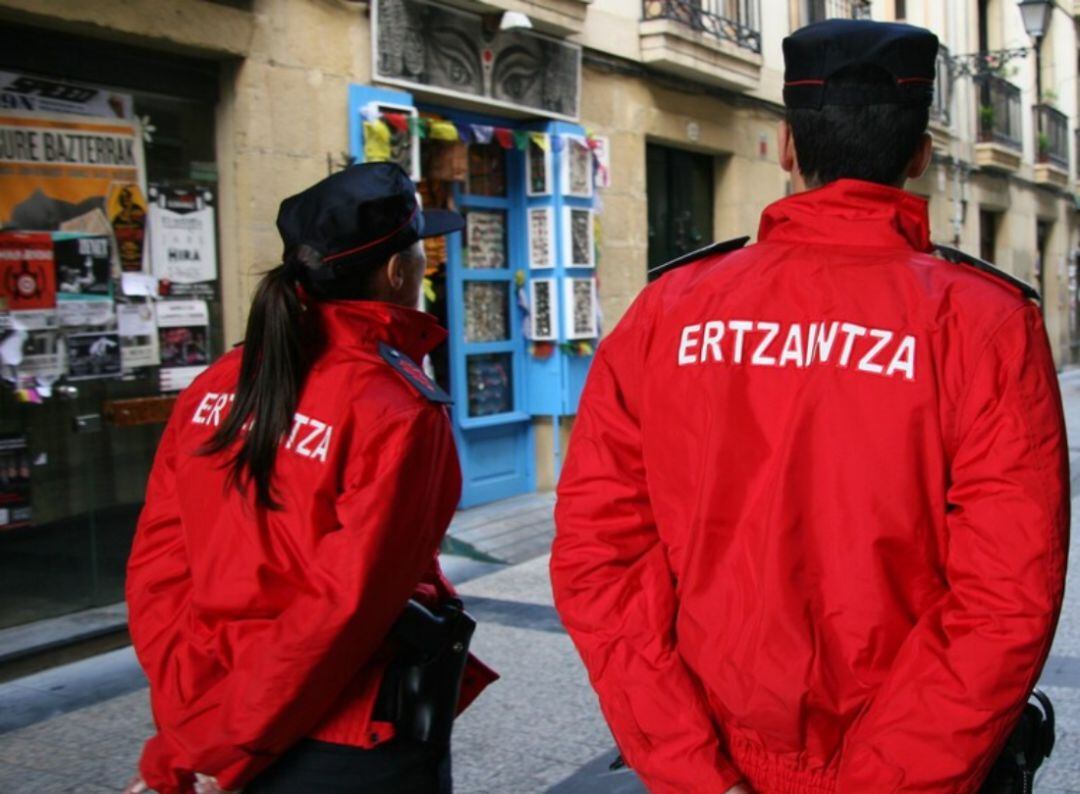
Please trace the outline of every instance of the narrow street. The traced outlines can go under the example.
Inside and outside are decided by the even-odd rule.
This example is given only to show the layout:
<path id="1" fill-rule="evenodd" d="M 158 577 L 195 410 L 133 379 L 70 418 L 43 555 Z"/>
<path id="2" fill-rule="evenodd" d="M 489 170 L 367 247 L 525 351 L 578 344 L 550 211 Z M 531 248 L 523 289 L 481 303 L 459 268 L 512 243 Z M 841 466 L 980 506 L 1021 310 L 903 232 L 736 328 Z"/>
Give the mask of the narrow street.
<path id="1" fill-rule="evenodd" d="M 616 752 L 574 650 L 555 613 L 547 579 L 547 549 L 551 536 L 551 495 L 532 495 L 459 513 L 447 544 L 446 567 L 480 624 L 474 646 L 478 655 L 502 673 L 502 681 L 491 687 L 460 720 L 455 733 L 455 790 L 463 794 L 494 794 L 540 792 L 555 794 L 640 794 L 643 790 L 629 771 L 608 772 Z M 0 685 L 0 789 L 4 794 L 66 792 L 118 791 L 133 772 L 142 741 L 151 730 L 145 684 L 130 649 L 124 649 Z M 1080 565 L 1072 565 L 1066 604 L 1053 651 L 1041 683 L 1058 710 L 1058 739 L 1054 756 L 1041 772 L 1035 789 L 1042 794 L 1080 794 Z M 1061 377 L 1075 471 L 1080 467 L 1080 370 Z M 1073 560 L 1080 560 L 1080 550 L 1074 541 Z M 1080 481 L 1074 473 L 1074 495 Z M 1074 524 L 1079 520 L 1074 499 Z"/>

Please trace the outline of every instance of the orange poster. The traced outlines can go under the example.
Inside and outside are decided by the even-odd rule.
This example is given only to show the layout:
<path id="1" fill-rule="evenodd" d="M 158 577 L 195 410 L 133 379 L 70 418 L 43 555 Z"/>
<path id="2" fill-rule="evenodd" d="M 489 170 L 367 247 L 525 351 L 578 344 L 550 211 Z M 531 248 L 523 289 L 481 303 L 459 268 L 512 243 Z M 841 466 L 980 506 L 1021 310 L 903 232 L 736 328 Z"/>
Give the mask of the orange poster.
<path id="1" fill-rule="evenodd" d="M 54 231 L 73 219 L 99 211 L 107 214 L 110 194 L 119 197 L 125 186 L 136 186 L 127 196 L 144 194 L 145 178 L 141 130 L 137 121 L 61 114 L 49 114 L 0 111 L 0 228 L 34 231 Z"/>

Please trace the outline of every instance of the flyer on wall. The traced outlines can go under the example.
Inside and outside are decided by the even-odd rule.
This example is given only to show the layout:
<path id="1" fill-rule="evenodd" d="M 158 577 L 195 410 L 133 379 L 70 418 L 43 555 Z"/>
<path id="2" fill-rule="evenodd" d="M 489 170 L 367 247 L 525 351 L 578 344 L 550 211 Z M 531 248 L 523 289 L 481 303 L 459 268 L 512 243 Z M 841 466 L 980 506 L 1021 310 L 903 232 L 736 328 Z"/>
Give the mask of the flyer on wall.
<path id="1" fill-rule="evenodd" d="M 86 235 L 62 232 L 52 234 L 58 293 L 62 295 L 91 296 L 108 301 L 112 294 L 111 273 L 111 238 L 105 235 Z"/>
<path id="2" fill-rule="evenodd" d="M 214 298 L 217 275 L 215 216 L 212 190 L 205 187 L 182 188 L 178 187 L 151 185 L 149 189 L 148 227 L 150 271 L 162 282 L 167 284 L 168 294 L 180 297 Z"/>
<path id="3" fill-rule="evenodd" d="M 209 315 L 207 303 L 202 300 L 166 300 L 158 303 L 156 307 L 157 326 L 158 330 L 161 390 L 170 392 L 185 389 L 208 365 L 210 360 L 209 341 Z"/>
<path id="4" fill-rule="evenodd" d="M 154 306 L 150 301 L 140 303 L 118 304 L 116 308 L 119 337 L 121 362 L 123 370 L 128 371 L 139 368 L 158 366 L 160 362 L 158 342 L 158 334 Z"/>

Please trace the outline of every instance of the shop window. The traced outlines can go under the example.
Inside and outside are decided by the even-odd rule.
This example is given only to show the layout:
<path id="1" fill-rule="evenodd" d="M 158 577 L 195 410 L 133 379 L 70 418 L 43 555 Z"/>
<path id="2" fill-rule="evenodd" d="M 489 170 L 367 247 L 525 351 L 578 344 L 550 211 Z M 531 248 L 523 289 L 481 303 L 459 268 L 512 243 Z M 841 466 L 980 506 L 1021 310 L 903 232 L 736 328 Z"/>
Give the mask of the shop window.
<path id="1" fill-rule="evenodd" d="M 0 32 L 0 70 L 8 87 L 16 77 L 22 81 L 4 97 L 7 106 L 35 113 L 33 104 L 61 85 L 81 87 L 98 96 L 94 106 L 67 110 L 98 125 L 104 116 L 129 126 L 140 118 L 146 180 L 142 205 L 117 195 L 115 207 L 103 196 L 88 196 L 85 207 L 42 192 L 43 200 L 26 201 L 35 187 L 0 178 L 0 192 L 7 190 L 9 208 L 21 205 L 19 227 L 51 243 L 60 293 L 77 293 L 75 301 L 56 300 L 53 309 L 59 318 L 76 303 L 107 308 L 112 319 L 90 333 L 75 321 L 53 333 L 64 349 L 59 377 L 40 377 L 10 365 L 0 389 L 0 628 L 122 600 L 125 565 L 157 444 L 171 407 L 171 394 L 162 390 L 160 342 L 190 335 L 183 357 L 186 364 L 222 353 L 221 306 L 215 280 L 199 301 L 201 317 L 179 317 L 166 329 L 148 301 L 125 298 L 106 255 L 99 275 L 93 244 L 83 247 L 59 234 L 59 225 L 96 210 L 106 227 L 90 236 L 106 238 L 128 231 L 147 216 L 150 185 L 198 191 L 197 201 L 216 206 L 215 117 L 218 65 L 143 49 L 7 25 Z M 120 307 L 150 309 L 144 323 L 121 339 Z M 52 349 L 47 333 L 29 340 L 23 352 L 43 361 Z M 61 249 L 68 244 L 76 255 L 70 268 L 60 265 Z M 153 353 L 133 364 L 126 352 Z M 129 337 L 147 348 L 126 345 Z M 206 253 L 216 261 L 214 244 Z"/>
<path id="2" fill-rule="evenodd" d="M 505 197 L 507 193 L 506 154 L 502 147 L 497 143 L 475 144 L 468 147 L 468 177 L 467 190 L 471 195 L 478 196 Z"/>
<path id="3" fill-rule="evenodd" d="M 507 353 L 469 355 L 466 359 L 468 398 L 468 412 L 470 417 L 480 417 L 508 413 L 514 410 L 512 381 L 512 354 Z"/>
<path id="4" fill-rule="evenodd" d="M 994 263 L 997 257 L 996 250 L 999 221 L 999 213 L 987 210 L 980 210 L 979 214 L 980 232 L 980 258 L 987 262 Z"/>
<path id="5" fill-rule="evenodd" d="M 504 282 L 469 281 L 464 284 L 465 296 L 465 341 L 469 343 L 501 341 L 510 339 L 509 301 L 509 284 Z"/>

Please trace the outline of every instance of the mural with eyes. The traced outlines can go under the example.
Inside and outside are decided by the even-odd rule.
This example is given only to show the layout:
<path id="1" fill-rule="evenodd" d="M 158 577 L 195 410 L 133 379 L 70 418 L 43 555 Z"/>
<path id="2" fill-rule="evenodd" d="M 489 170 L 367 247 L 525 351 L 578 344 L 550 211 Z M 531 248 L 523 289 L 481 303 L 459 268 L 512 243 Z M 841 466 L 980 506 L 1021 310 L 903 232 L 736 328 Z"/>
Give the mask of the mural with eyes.
<path id="1" fill-rule="evenodd" d="M 425 0 L 377 0 L 377 22 L 374 36 L 376 48 L 376 69 L 380 78 L 413 84 L 426 88 L 489 98 L 496 101 L 549 114 L 571 117 L 577 116 L 581 52 L 578 46 L 530 32 L 490 30 L 480 15 L 440 6 Z"/>

